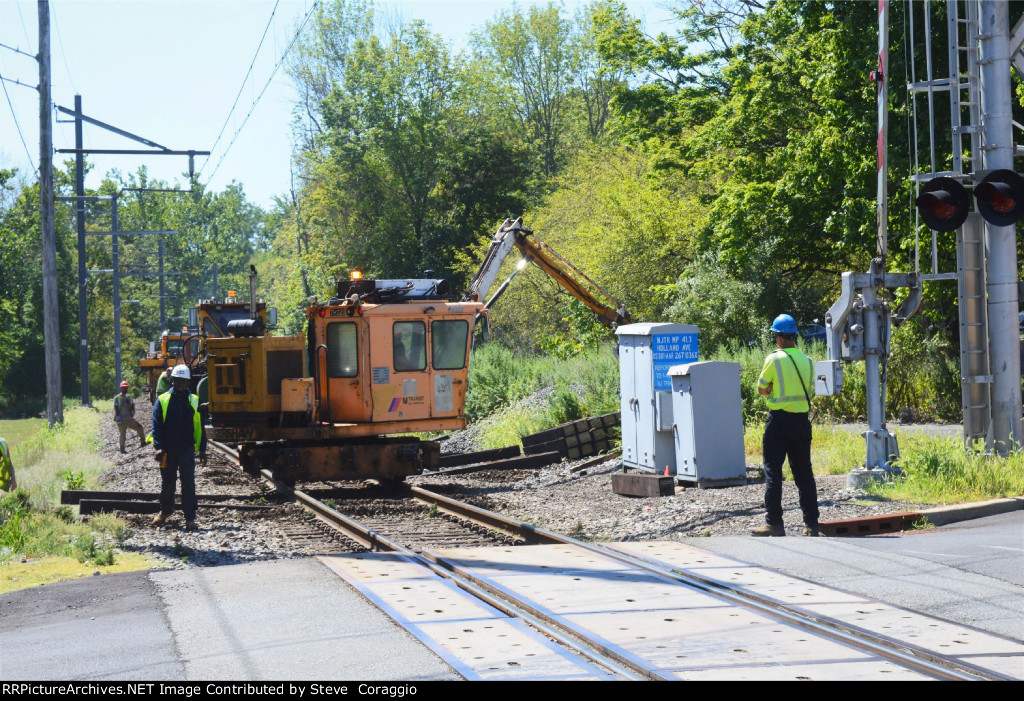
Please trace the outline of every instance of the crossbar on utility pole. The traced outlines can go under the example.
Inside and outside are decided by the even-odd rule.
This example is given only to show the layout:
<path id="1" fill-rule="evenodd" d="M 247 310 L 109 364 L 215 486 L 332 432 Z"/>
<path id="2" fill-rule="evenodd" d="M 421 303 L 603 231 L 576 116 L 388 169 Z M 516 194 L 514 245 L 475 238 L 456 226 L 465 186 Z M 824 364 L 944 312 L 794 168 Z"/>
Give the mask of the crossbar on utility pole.
<path id="1" fill-rule="evenodd" d="M 86 287 L 87 277 L 85 254 L 85 202 L 87 198 L 84 191 L 84 155 L 88 153 L 99 154 L 166 155 L 188 156 L 190 182 L 194 182 L 194 156 L 199 155 L 210 155 L 208 151 L 185 150 L 181 151 L 171 150 L 150 140 L 83 114 L 81 95 L 76 95 L 74 110 L 57 105 L 58 111 L 74 117 L 75 131 L 75 149 L 58 149 L 57 152 L 74 154 L 76 158 L 76 188 L 74 200 L 76 204 L 76 218 L 78 241 L 79 320 L 81 389 L 83 406 L 90 406 L 89 366 Z M 86 149 L 83 144 L 82 129 L 85 122 L 95 125 L 124 137 L 154 147 L 150 150 Z"/>
<path id="2" fill-rule="evenodd" d="M 120 384 L 122 377 L 121 330 L 120 315 L 120 278 L 128 276 L 140 276 L 138 273 L 121 273 L 119 265 L 119 237 L 130 235 L 159 235 L 160 284 L 161 330 L 164 326 L 164 302 L 163 298 L 164 284 L 163 275 L 176 275 L 181 273 L 163 271 L 163 235 L 171 235 L 180 233 L 172 230 L 160 231 L 120 231 L 118 216 L 118 194 L 105 198 L 111 200 L 111 231 L 93 232 L 86 232 L 86 236 L 111 236 L 112 269 L 87 270 L 86 274 L 113 274 L 114 341 L 115 359 L 115 383 Z"/>

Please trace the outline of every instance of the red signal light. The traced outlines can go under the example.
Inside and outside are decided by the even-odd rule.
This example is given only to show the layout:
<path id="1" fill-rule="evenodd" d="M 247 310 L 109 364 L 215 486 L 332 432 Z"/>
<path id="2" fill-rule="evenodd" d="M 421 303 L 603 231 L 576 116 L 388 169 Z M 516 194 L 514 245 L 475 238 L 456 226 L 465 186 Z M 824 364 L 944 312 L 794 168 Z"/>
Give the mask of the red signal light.
<path id="1" fill-rule="evenodd" d="M 322 319 L 323 318 L 326 316 L 326 308 L 321 308 L 319 311 L 319 315 Z"/>
<path id="2" fill-rule="evenodd" d="M 991 197 L 991 204 L 994 210 L 1002 214 L 1009 212 L 1016 204 L 1016 200 L 1009 196 L 1005 195 L 999 191 L 999 185 L 995 185 L 996 188 Z"/>
<path id="3" fill-rule="evenodd" d="M 932 229 L 941 232 L 955 230 L 963 224 L 967 217 L 969 206 L 969 200 L 965 189 L 961 183 L 949 177 L 936 177 L 925 184 L 915 202 L 922 220 Z"/>
<path id="4" fill-rule="evenodd" d="M 997 226 L 1008 226 L 1017 222 L 1024 213 L 1024 179 L 1011 170 L 999 169 L 991 172 L 975 187 L 974 192 L 978 211 L 986 221 Z"/>

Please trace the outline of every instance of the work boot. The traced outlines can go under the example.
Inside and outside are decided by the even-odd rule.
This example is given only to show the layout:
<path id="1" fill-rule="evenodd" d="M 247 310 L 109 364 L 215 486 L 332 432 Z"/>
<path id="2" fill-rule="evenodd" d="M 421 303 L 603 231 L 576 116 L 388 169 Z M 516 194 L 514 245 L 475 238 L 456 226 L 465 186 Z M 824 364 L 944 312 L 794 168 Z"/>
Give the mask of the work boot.
<path id="1" fill-rule="evenodd" d="M 817 525 L 808 525 L 803 528 L 802 535 L 809 537 L 818 537 L 820 534 L 819 529 Z"/>
<path id="2" fill-rule="evenodd" d="M 752 530 L 750 535 L 757 537 L 779 537 L 787 535 L 783 526 L 774 526 L 769 524 L 765 524 Z"/>
<path id="3" fill-rule="evenodd" d="M 194 519 L 187 519 L 185 525 L 185 529 L 188 531 L 194 531 L 198 530 L 198 525 Z"/>
<path id="4" fill-rule="evenodd" d="M 161 512 L 154 517 L 151 522 L 153 526 L 161 526 L 165 524 L 168 519 L 168 515 Z"/>

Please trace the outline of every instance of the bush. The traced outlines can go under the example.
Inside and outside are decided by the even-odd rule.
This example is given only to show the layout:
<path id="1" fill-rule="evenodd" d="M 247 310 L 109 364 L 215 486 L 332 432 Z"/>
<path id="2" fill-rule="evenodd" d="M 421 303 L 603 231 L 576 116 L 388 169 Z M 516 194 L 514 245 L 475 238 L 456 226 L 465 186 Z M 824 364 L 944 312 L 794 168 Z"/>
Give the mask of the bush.
<path id="1" fill-rule="evenodd" d="M 547 418 L 550 425 L 558 425 L 579 419 L 584 416 L 583 406 L 578 395 L 569 386 L 559 385 L 549 400 Z"/>

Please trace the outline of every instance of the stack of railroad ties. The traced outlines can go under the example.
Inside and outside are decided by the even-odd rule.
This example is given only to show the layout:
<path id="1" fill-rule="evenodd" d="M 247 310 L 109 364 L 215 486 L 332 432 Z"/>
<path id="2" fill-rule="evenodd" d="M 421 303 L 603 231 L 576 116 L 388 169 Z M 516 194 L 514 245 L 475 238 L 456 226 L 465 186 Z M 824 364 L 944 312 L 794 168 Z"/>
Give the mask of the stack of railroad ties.
<path id="1" fill-rule="evenodd" d="M 470 453 L 441 455 L 439 469 L 446 474 L 477 471 L 487 469 L 524 469 L 544 467 L 564 459 L 577 460 L 595 455 L 595 460 L 607 460 L 620 452 L 610 450 L 616 429 L 620 424 L 620 414 L 615 412 L 594 417 L 587 417 L 522 437 L 522 448 L 514 446 Z M 574 470 L 584 469 L 591 461 L 575 466 Z"/>

